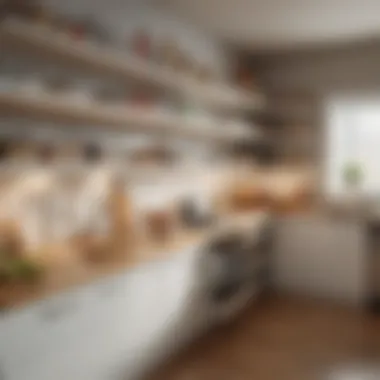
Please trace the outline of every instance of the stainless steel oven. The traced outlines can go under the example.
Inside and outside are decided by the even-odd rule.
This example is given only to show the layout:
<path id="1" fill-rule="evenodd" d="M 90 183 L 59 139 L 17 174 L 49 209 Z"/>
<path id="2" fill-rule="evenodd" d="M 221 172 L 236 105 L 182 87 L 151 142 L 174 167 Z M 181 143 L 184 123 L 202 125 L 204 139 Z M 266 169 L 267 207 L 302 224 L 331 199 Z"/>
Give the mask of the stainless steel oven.
<path id="1" fill-rule="evenodd" d="M 205 293 L 210 307 L 214 312 L 217 319 L 227 319 L 233 316 L 243 309 L 251 300 L 259 295 L 270 286 L 271 280 L 270 272 L 273 234 L 274 226 L 267 221 L 254 224 L 252 229 L 248 228 L 241 230 L 232 228 L 221 231 L 212 237 L 204 247 L 204 254 L 203 277 L 207 279 Z"/>

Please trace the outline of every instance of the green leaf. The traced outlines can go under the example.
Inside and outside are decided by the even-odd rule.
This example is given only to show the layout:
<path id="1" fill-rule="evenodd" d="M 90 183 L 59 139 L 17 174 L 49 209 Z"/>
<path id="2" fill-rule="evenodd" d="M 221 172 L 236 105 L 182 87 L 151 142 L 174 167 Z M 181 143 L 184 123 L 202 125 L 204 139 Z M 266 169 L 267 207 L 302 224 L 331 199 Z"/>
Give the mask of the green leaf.
<path id="1" fill-rule="evenodd" d="M 343 178 L 346 184 L 351 185 L 359 185 L 362 180 L 363 176 L 363 174 L 361 166 L 357 163 L 353 162 L 349 162 L 344 166 L 343 171 Z"/>
<path id="2" fill-rule="evenodd" d="M 0 278 L 1 282 L 26 281 L 28 282 L 37 280 L 43 273 L 43 268 L 36 263 L 29 260 L 23 259 L 13 259 L 2 263 L 0 267 Z"/>

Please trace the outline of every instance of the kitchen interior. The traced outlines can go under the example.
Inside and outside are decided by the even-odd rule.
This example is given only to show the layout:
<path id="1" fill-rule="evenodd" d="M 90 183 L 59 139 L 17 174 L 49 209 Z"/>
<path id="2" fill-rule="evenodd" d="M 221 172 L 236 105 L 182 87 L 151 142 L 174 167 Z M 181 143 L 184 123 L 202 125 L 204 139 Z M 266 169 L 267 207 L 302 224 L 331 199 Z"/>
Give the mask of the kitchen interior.
<path id="1" fill-rule="evenodd" d="M 380 356 L 379 318 L 380 294 L 377 242 L 380 210 L 377 195 L 380 185 L 377 155 L 380 141 L 379 55 L 379 5 L 370 0 L 333 0 L 328 3 L 307 1 L 180 0 L 2 0 L 0 8 L 0 380 L 259 379 L 299 379 L 364 380 L 380 377 L 376 364 Z"/>

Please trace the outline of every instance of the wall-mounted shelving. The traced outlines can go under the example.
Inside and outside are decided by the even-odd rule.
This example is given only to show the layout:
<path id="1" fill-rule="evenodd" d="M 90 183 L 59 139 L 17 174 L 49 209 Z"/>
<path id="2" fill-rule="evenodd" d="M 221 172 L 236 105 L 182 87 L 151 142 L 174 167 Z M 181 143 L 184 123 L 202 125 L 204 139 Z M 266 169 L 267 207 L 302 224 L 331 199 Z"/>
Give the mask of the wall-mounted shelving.
<path id="1" fill-rule="evenodd" d="M 239 139 L 254 139 L 254 134 L 249 131 L 238 130 L 224 126 L 214 125 L 210 123 L 204 123 L 188 119 L 171 112 L 133 106 L 118 106 L 104 105 L 97 103 L 81 104 L 65 100 L 58 96 L 48 95 L 30 96 L 17 92 L 0 92 L 0 111 L 2 115 L 11 116 L 26 116 L 36 120 L 49 121 L 60 123 L 88 124 L 118 128 L 125 131 L 171 136 L 176 135 L 180 137 L 217 142 L 232 142 Z"/>
<path id="2" fill-rule="evenodd" d="M 210 107 L 225 110 L 253 110 L 261 108 L 265 102 L 261 93 L 249 93 L 221 83 L 203 83 L 198 80 L 130 55 L 130 54 L 105 47 L 92 42 L 75 41 L 66 36 L 43 27 L 12 20 L 6 20 L 0 26 L 0 32 L 1 44 L 9 48 L 26 50 L 30 52 L 34 52 L 45 58 L 57 60 L 61 63 L 65 62 L 74 64 L 86 70 L 90 70 L 108 75 L 112 75 L 126 81 L 137 80 L 153 85 L 157 85 L 180 94 L 187 98 Z"/>

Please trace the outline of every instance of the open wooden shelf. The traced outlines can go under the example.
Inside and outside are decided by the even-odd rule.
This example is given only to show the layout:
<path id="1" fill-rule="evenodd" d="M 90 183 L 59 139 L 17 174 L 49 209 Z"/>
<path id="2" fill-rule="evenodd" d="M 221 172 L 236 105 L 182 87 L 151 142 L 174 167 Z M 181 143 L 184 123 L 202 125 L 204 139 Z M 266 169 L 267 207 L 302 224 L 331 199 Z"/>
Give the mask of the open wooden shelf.
<path id="1" fill-rule="evenodd" d="M 248 93 L 224 84 L 217 84 L 205 83 L 160 66 L 150 63 L 126 53 L 110 49 L 90 42 L 74 41 L 68 37 L 46 28 L 13 20 L 6 20 L 0 26 L 0 34 L 1 44 L 9 48 L 25 50 L 38 54 L 42 57 L 62 62 L 72 63 L 86 70 L 95 71 L 99 73 L 116 76 L 126 80 L 134 79 L 174 91 L 188 98 L 214 108 L 229 110 L 249 110 L 261 108 L 264 102 L 263 96 L 258 93 Z"/>
<path id="2" fill-rule="evenodd" d="M 249 139 L 255 136 L 248 131 L 243 133 L 227 127 L 209 123 L 203 123 L 191 120 L 171 112 L 127 105 L 123 106 L 112 106 L 94 102 L 79 104 L 51 94 L 34 96 L 16 92 L 0 93 L 0 115 L 7 116 L 27 117 L 35 120 L 50 121 L 60 123 L 104 126 L 109 129 L 116 128 L 125 131 L 180 137 L 218 143 L 229 143 L 242 139 Z"/>

